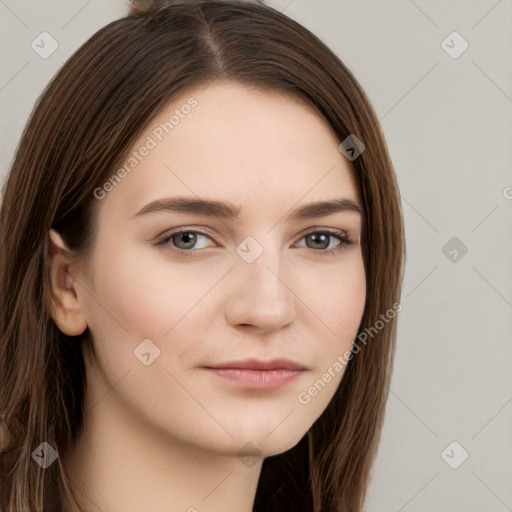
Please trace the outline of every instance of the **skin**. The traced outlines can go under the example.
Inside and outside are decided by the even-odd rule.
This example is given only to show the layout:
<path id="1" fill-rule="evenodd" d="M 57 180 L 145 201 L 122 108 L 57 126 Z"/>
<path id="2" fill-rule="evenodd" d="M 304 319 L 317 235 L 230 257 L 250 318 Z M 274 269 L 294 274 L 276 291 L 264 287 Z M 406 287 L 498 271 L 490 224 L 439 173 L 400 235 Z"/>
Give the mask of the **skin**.
<path id="1" fill-rule="evenodd" d="M 132 146 L 140 149 L 154 128 L 193 96 L 199 104 L 100 202 L 94 244 L 87 260 L 75 260 L 56 231 L 50 230 L 50 249 L 54 302 L 52 316 L 63 333 L 74 336 L 91 329 L 97 356 L 84 351 L 87 379 L 85 427 L 76 446 L 64 463 L 81 504 L 85 509 L 107 512 L 147 511 L 251 512 L 263 458 L 294 447 L 326 408 L 342 377 L 342 370 L 305 406 L 296 397 L 319 379 L 352 344 L 364 311 L 366 282 L 360 243 L 361 215 L 349 210 L 311 219 L 287 221 L 289 210 L 308 203 L 334 198 L 359 199 L 348 162 L 338 149 L 339 141 L 325 120 L 310 106 L 288 96 L 256 90 L 228 82 L 217 82 L 175 98 Z M 251 357 L 265 360 L 284 356 L 307 367 L 295 380 L 276 390 L 246 390 L 201 367 Z M 228 201 L 242 209 L 239 221 L 189 213 L 161 212 L 131 217 L 153 200 L 183 195 Z M 208 236 L 199 235 L 195 245 L 177 236 L 162 247 L 154 244 L 158 236 L 178 227 L 208 229 Z M 340 246 L 334 235 L 323 242 L 306 235 L 314 228 L 344 231 L 353 243 L 330 256 L 324 251 Z M 161 354 L 147 367 L 133 353 L 144 339 L 151 339 Z M 247 263 L 235 250 L 250 235 L 264 250 L 252 263 Z M 193 258 L 172 253 L 172 248 L 196 252 Z"/>

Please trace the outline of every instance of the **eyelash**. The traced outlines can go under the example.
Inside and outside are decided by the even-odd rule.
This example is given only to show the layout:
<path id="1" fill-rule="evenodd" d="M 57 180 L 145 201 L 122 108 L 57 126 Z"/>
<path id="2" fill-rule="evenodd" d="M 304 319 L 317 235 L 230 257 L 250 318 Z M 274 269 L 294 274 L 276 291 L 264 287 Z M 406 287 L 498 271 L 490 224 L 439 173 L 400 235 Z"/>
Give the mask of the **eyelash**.
<path id="1" fill-rule="evenodd" d="M 178 249 L 168 244 L 172 239 L 174 237 L 184 233 L 191 234 L 200 234 L 212 239 L 209 233 L 195 229 L 181 229 L 167 234 L 163 237 L 156 240 L 155 245 L 162 247 L 168 245 L 167 249 L 180 256 L 191 257 L 196 257 L 198 252 L 202 249 L 190 249 L 188 250 Z M 344 249 L 355 244 L 341 231 L 318 230 L 305 233 L 298 241 L 310 235 L 326 235 L 330 237 L 337 238 L 341 243 L 333 249 L 326 250 L 318 249 L 310 249 L 325 255 L 336 255 Z"/>

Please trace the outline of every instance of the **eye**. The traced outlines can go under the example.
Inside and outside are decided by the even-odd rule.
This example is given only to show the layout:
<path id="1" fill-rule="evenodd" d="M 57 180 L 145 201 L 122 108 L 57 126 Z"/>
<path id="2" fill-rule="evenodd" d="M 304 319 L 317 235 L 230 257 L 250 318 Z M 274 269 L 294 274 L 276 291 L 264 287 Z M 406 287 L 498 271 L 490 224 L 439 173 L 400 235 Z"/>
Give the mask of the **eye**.
<path id="1" fill-rule="evenodd" d="M 171 245 L 170 249 L 179 251 L 188 252 L 192 249 L 202 249 L 207 247 L 204 244 L 205 239 L 212 240 L 211 237 L 199 231 L 188 229 L 185 230 L 175 231 L 167 235 L 158 241 L 157 245 Z M 203 246 L 196 246 L 203 239 Z"/>
<path id="2" fill-rule="evenodd" d="M 183 256 L 195 256 L 203 249 L 208 248 L 208 240 L 213 241 L 213 237 L 199 230 L 183 228 L 182 229 L 166 233 L 154 242 L 165 249 Z M 338 253 L 347 247 L 354 244 L 343 231 L 318 230 L 312 231 L 302 236 L 299 241 L 306 240 L 306 245 L 301 246 L 295 245 L 295 247 L 311 249 L 324 255 L 333 255 Z"/>
<path id="3" fill-rule="evenodd" d="M 318 250 L 326 254 L 333 254 L 353 244 L 353 242 L 348 238 L 344 232 L 338 231 L 334 232 L 325 230 L 319 230 L 310 232 L 303 236 L 300 240 L 306 240 L 306 248 Z M 337 241 L 337 244 L 331 245 L 333 241 Z"/>

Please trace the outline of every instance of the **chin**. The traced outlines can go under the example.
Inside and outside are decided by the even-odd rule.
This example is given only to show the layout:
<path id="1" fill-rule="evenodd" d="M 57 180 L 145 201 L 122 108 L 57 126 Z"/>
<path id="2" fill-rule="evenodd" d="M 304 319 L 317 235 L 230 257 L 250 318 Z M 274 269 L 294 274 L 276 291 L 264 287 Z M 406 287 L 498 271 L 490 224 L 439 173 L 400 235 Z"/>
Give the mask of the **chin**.
<path id="1" fill-rule="evenodd" d="M 290 417 L 290 423 L 285 426 L 286 420 L 279 426 L 279 422 L 275 422 L 273 428 L 257 428 L 254 423 L 251 429 L 246 428 L 237 432 L 232 432 L 235 438 L 230 440 L 231 447 L 237 455 L 252 455 L 259 454 L 259 456 L 268 457 L 286 452 L 298 444 L 310 427 L 310 425 L 305 425 L 301 428 L 291 420 L 293 413 Z"/>

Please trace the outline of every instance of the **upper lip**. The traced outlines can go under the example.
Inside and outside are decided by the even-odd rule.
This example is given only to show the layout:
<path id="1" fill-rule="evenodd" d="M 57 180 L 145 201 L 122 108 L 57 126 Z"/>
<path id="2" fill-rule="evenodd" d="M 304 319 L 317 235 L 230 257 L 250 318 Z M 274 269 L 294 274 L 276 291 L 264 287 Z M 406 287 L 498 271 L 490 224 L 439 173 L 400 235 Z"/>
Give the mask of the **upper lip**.
<path id="1" fill-rule="evenodd" d="M 217 369 L 237 369 L 260 370 L 281 370 L 300 371 L 305 370 L 307 368 L 289 359 L 281 358 L 266 360 L 261 360 L 252 358 L 254 359 L 248 359 L 233 361 L 212 365 L 207 365 L 206 368 Z"/>

